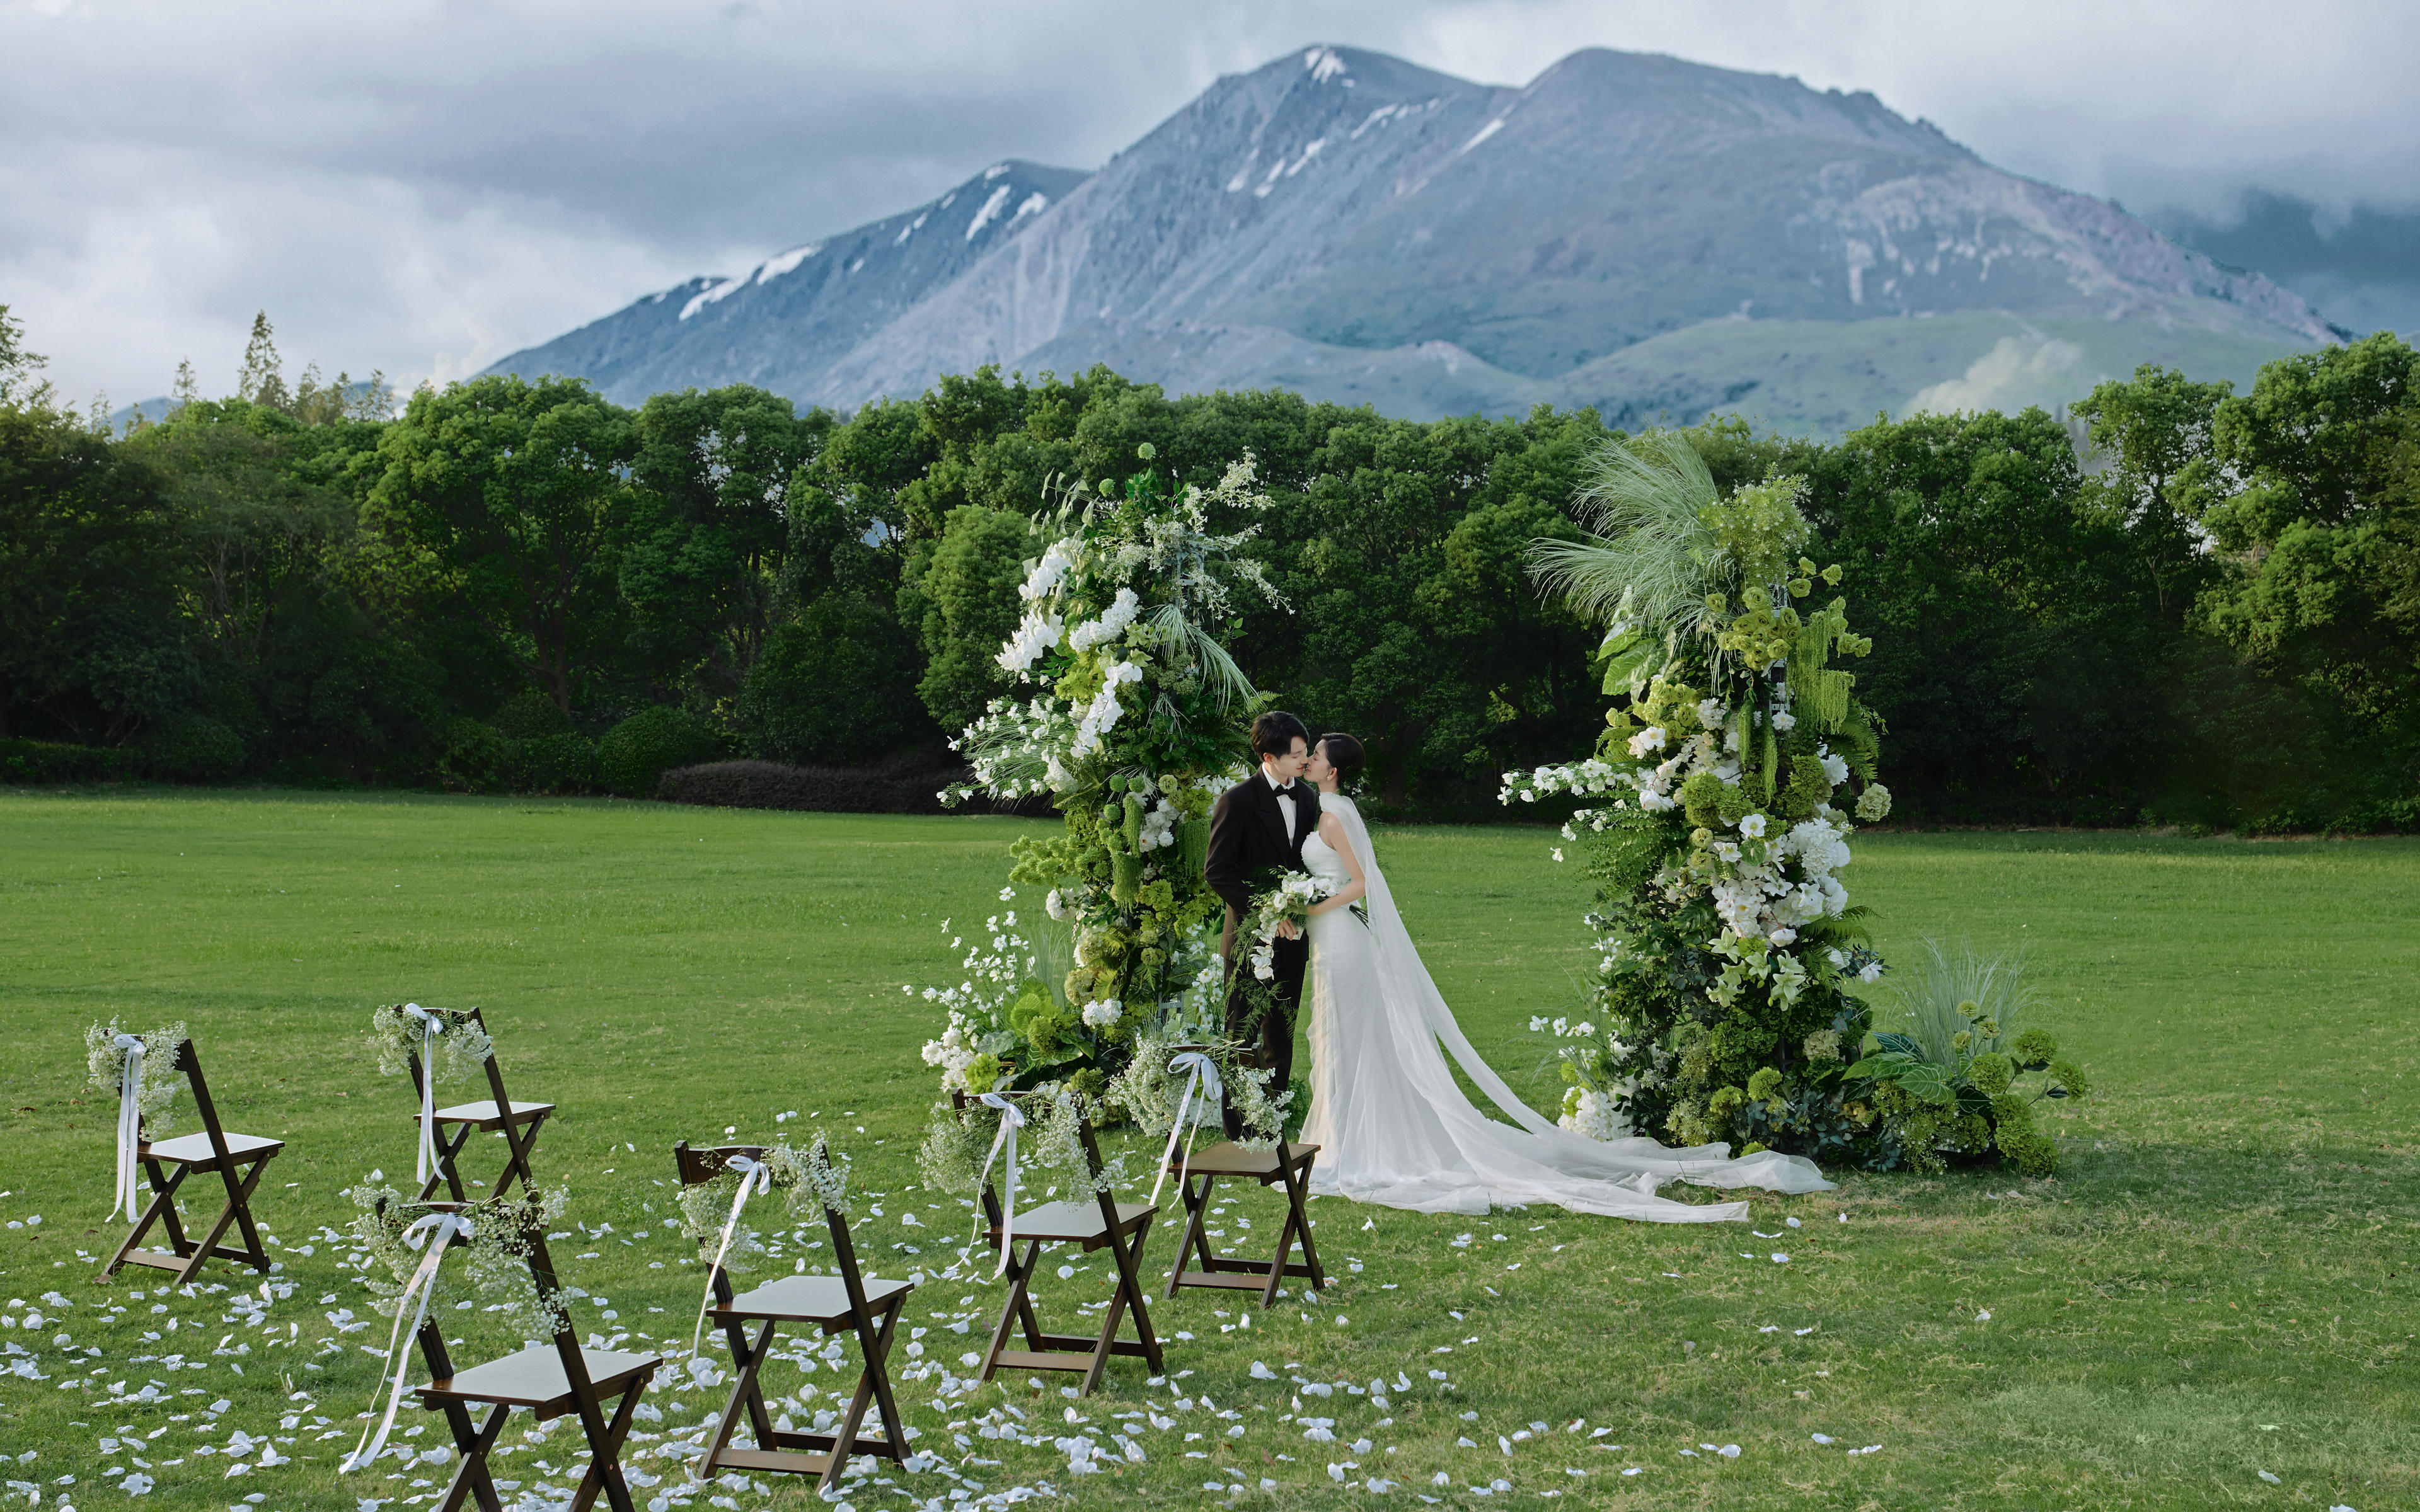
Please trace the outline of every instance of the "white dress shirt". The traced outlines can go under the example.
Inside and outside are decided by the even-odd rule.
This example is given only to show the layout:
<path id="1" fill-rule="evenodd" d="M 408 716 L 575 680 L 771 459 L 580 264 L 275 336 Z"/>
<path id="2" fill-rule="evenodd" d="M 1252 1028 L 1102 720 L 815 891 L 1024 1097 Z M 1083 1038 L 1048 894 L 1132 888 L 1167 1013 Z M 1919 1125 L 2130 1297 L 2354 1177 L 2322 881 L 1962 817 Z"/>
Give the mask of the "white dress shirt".
<path id="1" fill-rule="evenodd" d="M 1290 845 L 1296 822 L 1295 801 L 1290 791 L 1278 791 L 1283 786 L 1264 768 L 1262 774 L 1277 795 L 1277 799 L 1286 828 L 1287 838 Z"/>

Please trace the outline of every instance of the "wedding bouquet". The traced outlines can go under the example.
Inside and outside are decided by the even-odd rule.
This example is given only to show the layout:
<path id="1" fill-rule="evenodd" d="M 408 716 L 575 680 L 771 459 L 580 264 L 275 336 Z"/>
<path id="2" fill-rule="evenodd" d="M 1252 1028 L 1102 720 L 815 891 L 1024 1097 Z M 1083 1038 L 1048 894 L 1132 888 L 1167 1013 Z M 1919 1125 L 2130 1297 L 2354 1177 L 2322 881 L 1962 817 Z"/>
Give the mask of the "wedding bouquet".
<path id="1" fill-rule="evenodd" d="M 1239 938 L 1250 941 L 1247 959 L 1254 979 L 1268 982 L 1275 979 L 1275 949 L 1283 925 L 1291 921 L 1298 931 L 1307 926 L 1310 907 L 1330 896 L 1331 888 L 1308 872 L 1274 870 L 1263 872 L 1250 897 L 1250 908 L 1239 927 Z"/>

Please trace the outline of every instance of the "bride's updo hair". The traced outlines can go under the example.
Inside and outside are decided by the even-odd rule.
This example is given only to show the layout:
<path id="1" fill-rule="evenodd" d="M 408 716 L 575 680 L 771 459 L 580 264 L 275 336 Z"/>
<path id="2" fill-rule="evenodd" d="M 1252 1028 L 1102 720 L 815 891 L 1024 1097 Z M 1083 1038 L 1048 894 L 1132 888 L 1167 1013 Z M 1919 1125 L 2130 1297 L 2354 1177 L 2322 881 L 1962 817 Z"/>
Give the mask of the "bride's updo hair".
<path id="1" fill-rule="evenodd" d="M 1366 754 L 1362 743 L 1348 733 L 1331 733 L 1322 736 L 1319 743 L 1328 762 L 1337 771 L 1340 789 L 1347 787 L 1358 779 L 1366 762 Z"/>

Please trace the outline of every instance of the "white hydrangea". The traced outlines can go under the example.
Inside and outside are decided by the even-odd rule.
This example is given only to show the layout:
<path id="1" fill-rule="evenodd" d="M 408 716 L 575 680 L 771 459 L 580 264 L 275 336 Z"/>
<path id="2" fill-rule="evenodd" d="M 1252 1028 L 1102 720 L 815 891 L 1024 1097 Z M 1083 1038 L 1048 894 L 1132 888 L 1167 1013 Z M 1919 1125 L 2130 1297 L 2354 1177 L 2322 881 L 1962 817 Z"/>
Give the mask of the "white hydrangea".
<path id="1" fill-rule="evenodd" d="M 1630 1122 L 1616 1103 L 1613 1094 L 1582 1088 L 1577 1098 L 1575 1109 L 1558 1119 L 1560 1127 L 1594 1140 L 1606 1141 L 1627 1137 L 1633 1133 Z"/>
<path id="2" fill-rule="evenodd" d="M 1825 748 L 1820 748 L 1820 763 L 1828 781 L 1836 788 L 1847 780 L 1849 773 L 1848 765 L 1844 758 Z"/>
<path id="3" fill-rule="evenodd" d="M 1086 1005 L 1081 1013 L 1082 1020 L 1089 1027 L 1105 1028 L 1115 1024 L 1123 1014 L 1124 1005 L 1120 999 L 1102 999 Z"/>
<path id="4" fill-rule="evenodd" d="M 1825 876 L 1849 865 L 1853 856 L 1841 829 L 1824 819 L 1819 818 L 1801 822 L 1791 829 L 1784 842 L 1785 852 L 1797 857 L 1803 872 L 1810 877 Z"/>
<path id="5" fill-rule="evenodd" d="M 1699 702 L 1696 709 L 1696 716 L 1701 726 L 1708 731 L 1719 730 L 1727 723 L 1729 711 L 1719 700 L 1709 698 Z"/>
<path id="6" fill-rule="evenodd" d="M 1854 810 L 1856 817 L 1861 821 L 1873 824 L 1887 816 L 1891 809 L 1891 795 L 1881 783 L 1868 783 L 1857 798 Z"/>
<path id="7" fill-rule="evenodd" d="M 1060 890 L 1053 887 L 1047 896 L 1045 907 L 1048 917 L 1055 920 L 1064 921 L 1073 916 L 1073 911 L 1066 904 Z"/>

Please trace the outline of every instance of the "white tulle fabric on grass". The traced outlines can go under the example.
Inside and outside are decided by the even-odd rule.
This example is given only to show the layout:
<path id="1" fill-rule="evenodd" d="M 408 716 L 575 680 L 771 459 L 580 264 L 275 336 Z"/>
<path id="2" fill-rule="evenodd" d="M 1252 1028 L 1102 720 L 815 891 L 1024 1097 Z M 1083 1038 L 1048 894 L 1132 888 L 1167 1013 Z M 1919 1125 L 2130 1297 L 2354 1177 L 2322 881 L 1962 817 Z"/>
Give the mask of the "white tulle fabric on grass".
<path id="1" fill-rule="evenodd" d="M 1311 1103 L 1301 1139 L 1321 1147 L 1310 1179 L 1312 1192 L 1415 1211 L 1479 1214 L 1497 1205 L 1555 1204 L 1575 1211 L 1655 1222 L 1696 1223 L 1745 1220 L 1747 1203 L 1687 1204 L 1654 1195 L 1665 1182 L 1801 1193 L 1832 1189 L 1812 1161 L 1774 1151 L 1732 1160 L 1724 1143 L 1680 1149 L 1639 1136 L 1600 1142 L 1558 1127 L 1526 1105 L 1476 1053 L 1419 959 L 1373 856 L 1366 828 L 1350 799 L 1322 795 L 1321 814 L 1336 814 L 1368 880 L 1366 925 L 1348 909 L 1331 910 L 1310 922 L 1311 956 L 1303 997 L 1311 1011 Z M 1303 846 L 1305 869 L 1337 887 L 1350 881 L 1344 862 L 1315 834 Z M 1448 1056 L 1518 1128 L 1489 1119 L 1462 1093 L 1446 1060 Z"/>

